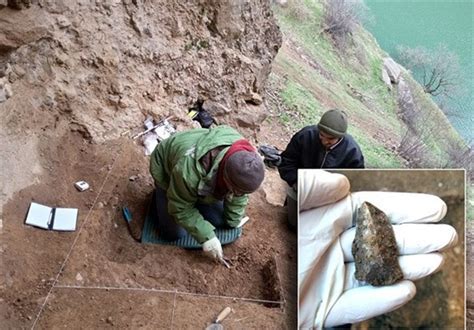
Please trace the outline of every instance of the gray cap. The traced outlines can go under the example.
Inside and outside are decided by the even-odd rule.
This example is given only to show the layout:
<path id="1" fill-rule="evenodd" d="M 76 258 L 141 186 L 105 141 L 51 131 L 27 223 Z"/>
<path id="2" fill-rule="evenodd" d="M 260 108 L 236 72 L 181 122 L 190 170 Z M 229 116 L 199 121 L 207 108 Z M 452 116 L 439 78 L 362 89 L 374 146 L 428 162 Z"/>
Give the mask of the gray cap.
<path id="1" fill-rule="evenodd" d="M 224 171 L 225 178 L 232 186 L 234 188 L 240 192 L 245 193 L 251 193 L 258 189 L 263 181 L 265 169 L 264 164 L 260 156 L 256 152 L 248 151 L 237 151 L 230 156 L 226 161 Z"/>
<path id="2" fill-rule="evenodd" d="M 322 131 L 332 136 L 337 137 L 342 137 L 346 133 L 348 125 L 347 120 L 346 114 L 342 111 L 338 109 L 331 109 L 323 114 L 318 124 L 318 128 Z"/>

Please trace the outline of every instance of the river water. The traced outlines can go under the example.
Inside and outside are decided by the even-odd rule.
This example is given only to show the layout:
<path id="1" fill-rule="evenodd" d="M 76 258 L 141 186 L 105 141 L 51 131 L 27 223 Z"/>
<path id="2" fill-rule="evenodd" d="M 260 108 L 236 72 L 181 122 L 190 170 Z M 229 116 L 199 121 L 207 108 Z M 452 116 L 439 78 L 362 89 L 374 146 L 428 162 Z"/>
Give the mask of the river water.
<path id="1" fill-rule="evenodd" d="M 474 144 L 474 57 L 473 47 L 474 43 L 474 32 L 473 28 L 474 16 L 474 0 L 385 0 L 364 0 L 374 20 L 365 26 L 375 37 L 382 48 L 396 59 L 396 46 L 401 45 L 412 47 L 420 46 L 430 49 L 436 49 L 439 44 L 444 44 L 459 57 L 462 68 L 462 78 L 465 86 L 463 93 L 458 95 L 452 100 L 446 101 L 450 109 L 447 113 L 449 120 L 465 140 L 472 145 Z"/>

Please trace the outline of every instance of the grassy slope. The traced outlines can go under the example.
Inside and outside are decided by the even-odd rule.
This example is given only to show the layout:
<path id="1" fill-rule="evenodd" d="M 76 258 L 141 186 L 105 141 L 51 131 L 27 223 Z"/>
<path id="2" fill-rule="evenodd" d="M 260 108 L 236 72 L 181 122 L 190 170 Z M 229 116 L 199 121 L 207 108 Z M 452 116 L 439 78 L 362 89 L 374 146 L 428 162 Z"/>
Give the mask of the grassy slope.
<path id="1" fill-rule="evenodd" d="M 290 2 L 287 8 L 275 7 L 275 12 L 284 37 L 284 43 L 275 61 L 271 79 L 278 82 L 281 87 L 280 95 L 288 111 L 281 114 L 280 121 L 291 127 L 293 132 L 306 125 L 315 123 L 321 113 L 329 108 L 336 107 L 342 108 L 348 113 L 350 120 L 349 133 L 355 137 L 363 149 L 368 167 L 381 168 L 397 168 L 404 167 L 404 162 L 394 151 L 406 129 L 405 124 L 397 117 L 396 91 L 389 91 L 380 78 L 383 58 L 387 56 L 369 32 L 361 28 L 354 34 L 353 41 L 344 53 L 337 51 L 329 37 L 319 31 L 322 14 L 322 6 L 320 2 L 306 1 L 297 4 Z M 424 134 L 423 141 L 429 148 L 426 163 L 428 167 L 440 167 L 446 164 L 446 140 L 462 141 L 437 106 L 423 92 L 420 86 L 408 75 L 408 80 L 420 109 L 428 115 L 433 125 L 446 128 L 433 134 Z"/>

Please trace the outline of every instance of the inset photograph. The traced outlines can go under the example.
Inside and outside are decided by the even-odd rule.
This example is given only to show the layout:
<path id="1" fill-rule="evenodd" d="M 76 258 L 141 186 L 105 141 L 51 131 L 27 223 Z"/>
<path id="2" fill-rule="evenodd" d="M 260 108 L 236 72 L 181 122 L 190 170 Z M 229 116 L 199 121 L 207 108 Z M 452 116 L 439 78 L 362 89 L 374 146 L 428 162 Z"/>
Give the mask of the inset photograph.
<path id="1" fill-rule="evenodd" d="M 413 328 L 464 328 L 465 321 L 465 170 L 299 170 L 298 175 L 298 202 L 299 206 L 298 257 L 299 328 L 347 327 L 353 329 L 388 328 L 408 327 Z"/>

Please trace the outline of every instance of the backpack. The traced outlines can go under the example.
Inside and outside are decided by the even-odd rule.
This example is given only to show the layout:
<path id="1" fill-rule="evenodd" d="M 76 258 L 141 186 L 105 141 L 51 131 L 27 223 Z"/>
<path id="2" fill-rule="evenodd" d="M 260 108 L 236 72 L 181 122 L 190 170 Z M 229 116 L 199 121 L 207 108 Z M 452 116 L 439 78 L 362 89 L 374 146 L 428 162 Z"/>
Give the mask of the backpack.
<path id="1" fill-rule="evenodd" d="M 280 165 L 281 161 L 281 157 L 280 152 L 276 147 L 268 145 L 262 145 L 258 147 L 259 154 L 260 153 L 263 157 L 264 155 L 264 163 L 268 166 L 274 168 L 272 167 L 277 167 Z"/>

